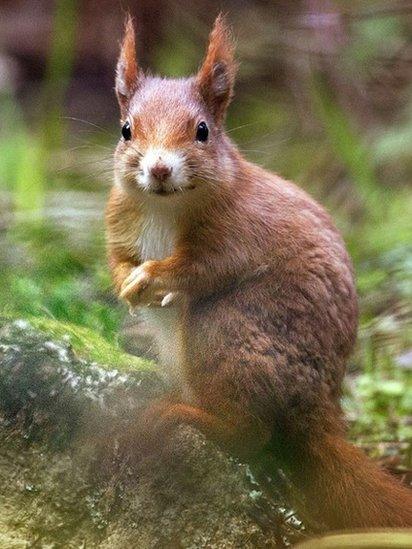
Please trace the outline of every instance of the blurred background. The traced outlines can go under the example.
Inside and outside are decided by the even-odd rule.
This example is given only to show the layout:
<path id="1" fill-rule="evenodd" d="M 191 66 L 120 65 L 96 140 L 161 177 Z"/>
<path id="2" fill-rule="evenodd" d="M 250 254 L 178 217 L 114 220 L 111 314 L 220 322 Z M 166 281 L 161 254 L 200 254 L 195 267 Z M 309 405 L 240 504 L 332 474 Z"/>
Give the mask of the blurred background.
<path id="1" fill-rule="evenodd" d="M 371 453 L 385 459 L 389 465 L 411 467 L 412 409 L 412 185 L 412 2 L 399 1 L 239 0 L 216 1 L 194 0 L 0 0 L 0 310 L 3 315 L 35 319 L 38 324 L 87 334 L 94 346 L 100 337 L 114 345 L 131 348 L 126 309 L 114 299 L 106 265 L 103 216 L 106 196 L 111 183 L 112 154 L 120 133 L 113 75 L 126 10 L 132 12 L 138 29 L 138 56 L 143 67 L 170 76 L 184 76 L 196 70 L 203 55 L 209 29 L 219 9 L 227 12 L 234 28 L 241 63 L 234 101 L 227 122 L 229 133 L 248 158 L 299 183 L 329 209 L 343 233 L 355 265 L 361 309 L 361 319 L 358 348 L 350 366 L 344 402 L 351 429 L 351 436 Z"/>

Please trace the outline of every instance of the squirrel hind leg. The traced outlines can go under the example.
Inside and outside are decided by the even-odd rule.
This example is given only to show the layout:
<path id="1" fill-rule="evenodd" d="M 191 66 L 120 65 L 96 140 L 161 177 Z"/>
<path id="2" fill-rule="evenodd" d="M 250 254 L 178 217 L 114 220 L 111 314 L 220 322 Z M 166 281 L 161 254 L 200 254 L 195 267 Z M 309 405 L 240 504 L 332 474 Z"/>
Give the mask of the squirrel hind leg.
<path id="1" fill-rule="evenodd" d="M 257 428 L 256 421 L 239 421 L 238 417 L 236 422 L 221 418 L 201 408 L 181 402 L 175 402 L 165 399 L 150 405 L 145 414 L 144 421 L 147 429 L 155 439 L 159 441 L 172 432 L 180 425 L 184 424 L 192 426 L 218 445 L 225 450 L 240 457 L 250 457 L 260 451 L 270 438 L 270 433 L 263 429 Z"/>

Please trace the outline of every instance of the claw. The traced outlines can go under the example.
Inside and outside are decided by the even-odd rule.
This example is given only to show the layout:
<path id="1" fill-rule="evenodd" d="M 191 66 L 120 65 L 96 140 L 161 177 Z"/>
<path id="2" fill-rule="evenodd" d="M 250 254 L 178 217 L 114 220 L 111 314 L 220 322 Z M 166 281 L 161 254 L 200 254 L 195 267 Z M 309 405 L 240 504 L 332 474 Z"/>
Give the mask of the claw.
<path id="1" fill-rule="evenodd" d="M 176 293 L 174 292 L 168 292 L 163 298 L 161 302 L 161 307 L 165 307 L 171 304 L 176 298 Z"/>
<path id="2" fill-rule="evenodd" d="M 152 277 L 148 268 L 148 261 L 133 270 L 123 283 L 120 292 L 120 297 L 126 301 L 129 305 L 129 310 L 131 315 L 135 314 L 135 308 L 140 306 L 155 307 L 164 307 L 169 305 L 174 299 L 176 294 L 168 291 L 163 288 L 160 280 Z"/>
<path id="3" fill-rule="evenodd" d="M 149 283 L 149 278 L 145 268 L 143 264 L 132 271 L 132 272 L 129 276 L 124 282 L 121 289 L 120 297 L 127 300 L 130 294 L 139 295 L 148 287 Z"/>

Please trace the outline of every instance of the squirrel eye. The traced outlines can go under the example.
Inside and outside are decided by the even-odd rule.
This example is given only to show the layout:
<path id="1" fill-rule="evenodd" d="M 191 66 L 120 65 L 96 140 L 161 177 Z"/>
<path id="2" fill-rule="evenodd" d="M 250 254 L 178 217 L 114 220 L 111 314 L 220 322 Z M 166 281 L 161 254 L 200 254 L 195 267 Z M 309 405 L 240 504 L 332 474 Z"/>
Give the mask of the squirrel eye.
<path id="1" fill-rule="evenodd" d="M 123 126 L 121 132 L 123 137 L 126 141 L 130 140 L 132 136 L 131 132 L 131 128 L 129 123 L 127 120 Z"/>
<path id="2" fill-rule="evenodd" d="M 206 142 L 208 138 L 209 133 L 209 129 L 204 121 L 203 121 L 198 124 L 196 134 L 196 140 L 200 142 Z"/>

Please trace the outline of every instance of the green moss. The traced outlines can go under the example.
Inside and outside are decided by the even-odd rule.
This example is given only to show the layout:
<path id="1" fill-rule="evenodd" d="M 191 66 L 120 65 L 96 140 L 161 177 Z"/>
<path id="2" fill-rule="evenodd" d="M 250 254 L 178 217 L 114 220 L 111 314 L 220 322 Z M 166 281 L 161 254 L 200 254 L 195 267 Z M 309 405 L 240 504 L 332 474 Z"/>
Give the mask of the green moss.
<path id="1" fill-rule="evenodd" d="M 71 344 L 77 355 L 83 358 L 97 362 L 102 366 L 113 368 L 120 370 L 129 370 L 133 369 L 140 370 L 146 370 L 151 369 L 155 366 L 152 361 L 124 353 L 119 347 L 107 341 L 93 330 L 67 322 L 62 322 L 52 319 L 36 317 L 30 317 L 28 320 L 33 327 L 48 335 L 53 338 L 66 340 Z"/>

